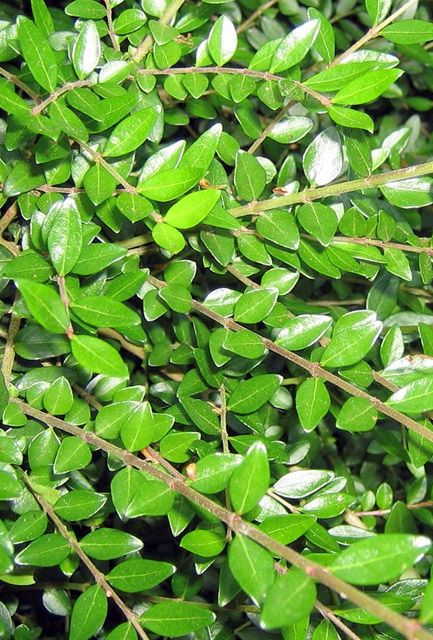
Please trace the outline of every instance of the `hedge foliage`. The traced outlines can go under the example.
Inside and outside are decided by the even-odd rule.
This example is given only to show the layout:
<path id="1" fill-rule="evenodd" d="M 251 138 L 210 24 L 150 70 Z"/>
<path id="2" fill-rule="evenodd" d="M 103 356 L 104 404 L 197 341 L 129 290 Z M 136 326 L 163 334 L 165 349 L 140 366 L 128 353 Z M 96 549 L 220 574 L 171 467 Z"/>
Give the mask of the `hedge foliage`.
<path id="1" fill-rule="evenodd" d="M 51 638 L 125 640 L 184 637 L 200 640 L 307 640 L 433 639 L 432 525 L 433 387 L 432 145 L 433 27 L 429 2 L 382 0 L 236 0 L 72 0 L 64 8 L 33 0 L 28 13 L 0 3 L 0 266 L 2 375 L 0 379 L 0 639 Z"/>

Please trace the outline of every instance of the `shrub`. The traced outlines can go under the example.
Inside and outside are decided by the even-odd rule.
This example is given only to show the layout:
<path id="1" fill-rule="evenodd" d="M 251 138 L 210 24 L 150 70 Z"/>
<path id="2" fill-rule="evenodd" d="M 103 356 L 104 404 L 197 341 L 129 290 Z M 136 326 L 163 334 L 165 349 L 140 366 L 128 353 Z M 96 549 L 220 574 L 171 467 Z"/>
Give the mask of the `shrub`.
<path id="1" fill-rule="evenodd" d="M 281 1 L 157 0 L 74 0 L 62 8 L 31 0 L 31 18 L 6 5 L 0 5 L 1 217 L 0 226 L 2 345 L 0 468 L 0 637 L 6 640 L 177 637 L 255 640 L 278 636 L 285 640 L 400 637 L 432 640 L 433 582 L 429 582 L 432 515 L 430 461 L 433 454 L 433 350 L 431 206 L 433 202 L 430 122 L 433 81 L 433 29 L 428 9 L 412 0 L 392 6 L 391 0 Z"/>

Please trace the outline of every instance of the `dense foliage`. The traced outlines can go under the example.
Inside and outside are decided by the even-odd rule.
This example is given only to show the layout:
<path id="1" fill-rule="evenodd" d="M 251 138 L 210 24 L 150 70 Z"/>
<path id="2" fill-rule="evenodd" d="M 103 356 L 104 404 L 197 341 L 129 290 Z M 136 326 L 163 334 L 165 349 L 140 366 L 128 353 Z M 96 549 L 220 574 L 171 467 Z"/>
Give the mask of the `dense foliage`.
<path id="1" fill-rule="evenodd" d="M 399 638 L 433 640 L 432 526 L 433 382 L 432 148 L 433 28 L 429 3 L 386 0 L 241 0 L 222 3 L 218 0 L 73 0 L 64 6 L 32 0 L 28 14 L 7 2 L 0 5 L 0 283 L 2 372 L 0 383 L 0 639 L 52 638 L 125 640 L 186 636 L 199 640 L 305 640 Z"/>

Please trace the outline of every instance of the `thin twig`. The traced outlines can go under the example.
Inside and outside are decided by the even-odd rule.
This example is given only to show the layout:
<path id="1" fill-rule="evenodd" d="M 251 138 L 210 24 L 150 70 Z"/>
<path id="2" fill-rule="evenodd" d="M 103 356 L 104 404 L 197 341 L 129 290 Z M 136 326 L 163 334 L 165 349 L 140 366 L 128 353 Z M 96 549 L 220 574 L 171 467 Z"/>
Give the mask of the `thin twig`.
<path id="1" fill-rule="evenodd" d="M 110 0 L 103 0 L 106 6 L 107 16 L 107 20 L 108 32 L 114 51 L 120 51 L 120 46 L 117 39 L 113 26 L 112 11 Z"/>
<path id="2" fill-rule="evenodd" d="M 238 34 L 247 31 L 256 21 L 264 12 L 276 4 L 280 0 L 269 0 L 269 1 L 258 7 L 258 9 L 251 14 L 236 30 Z"/>
<path id="3" fill-rule="evenodd" d="M 184 4 L 185 0 L 172 0 L 165 11 L 160 18 L 159 21 L 162 25 L 168 25 L 175 17 L 178 11 L 181 7 Z M 153 37 L 150 33 L 139 46 L 132 57 L 132 60 L 138 63 L 144 58 L 151 49 L 153 45 L 154 41 Z"/>
<path id="4" fill-rule="evenodd" d="M 418 0 L 409 0 L 387 18 L 385 19 L 378 25 L 369 29 L 366 34 L 362 37 L 343 53 L 334 59 L 330 66 L 334 66 L 340 63 L 353 53 L 361 48 L 371 40 L 379 36 L 381 31 L 407 10 L 411 6 Z"/>
<path id="5" fill-rule="evenodd" d="M 1 367 L 2 372 L 6 386 L 9 386 L 15 358 L 15 339 L 20 327 L 21 321 L 20 316 L 16 315 L 12 310 L 3 356 Z M 18 301 L 19 295 L 17 291 L 15 298 L 14 304 Z"/>
<path id="6" fill-rule="evenodd" d="M 40 114 L 48 105 L 56 101 L 60 97 L 64 94 L 68 92 L 78 88 L 89 87 L 95 84 L 91 81 L 87 80 L 78 80 L 80 81 L 69 82 L 59 88 L 51 94 L 44 100 L 35 106 L 32 110 L 32 115 L 36 116 Z"/>
<path id="7" fill-rule="evenodd" d="M 98 333 L 106 337 L 117 340 L 120 344 L 122 348 L 131 353 L 140 359 L 143 360 L 145 357 L 146 352 L 144 348 L 129 342 L 118 332 L 116 330 L 109 328 L 98 328 Z"/>
<path id="8" fill-rule="evenodd" d="M 371 516 L 375 516 L 380 517 L 391 513 L 392 509 L 391 508 L 387 509 L 381 509 L 366 511 L 362 511 L 354 512 L 354 516 L 355 515 L 359 517 Z M 415 510 L 423 508 L 433 508 L 433 500 L 426 500 L 426 501 L 415 503 L 411 503 L 406 505 L 407 509 L 411 510 Z"/>
<path id="9" fill-rule="evenodd" d="M 361 640 L 361 638 L 354 632 L 341 620 L 327 607 L 322 603 L 318 600 L 316 600 L 315 608 L 320 612 L 323 617 L 331 622 L 345 634 L 351 640 Z"/>
<path id="10" fill-rule="evenodd" d="M 11 206 L 7 209 L 3 215 L 0 220 L 0 236 L 4 236 L 3 235 L 9 225 L 14 219 L 18 213 L 18 209 L 16 201 L 14 201 Z"/>
<path id="11" fill-rule="evenodd" d="M 5 68 L 0 67 L 0 74 L 19 88 L 31 98 L 34 102 L 38 103 L 39 99 L 38 95 L 29 87 L 15 75 L 9 72 Z"/>
<path id="12" fill-rule="evenodd" d="M 111 598 L 124 615 L 126 619 L 135 629 L 142 640 L 150 640 L 141 625 L 137 616 L 125 603 L 107 581 L 103 573 L 94 564 L 80 546 L 77 541 L 54 511 L 53 507 L 47 502 L 43 496 L 34 491 L 30 482 L 29 482 L 26 474 L 24 474 L 24 479 L 29 489 L 41 506 L 43 510 L 53 523 L 58 531 L 65 539 L 92 575 L 97 585 L 104 591 L 107 598 Z"/>
<path id="13" fill-rule="evenodd" d="M 390 171 L 372 175 L 365 178 L 358 179 L 337 183 L 315 188 L 306 188 L 299 192 L 269 199 L 260 201 L 253 201 L 243 206 L 228 210 L 234 217 L 241 217 L 247 215 L 253 215 L 270 209 L 279 208 L 301 203 L 308 203 L 314 200 L 332 196 L 339 196 L 343 194 L 380 186 L 386 185 L 392 182 L 404 180 L 433 173 L 433 161 L 424 163 Z"/>

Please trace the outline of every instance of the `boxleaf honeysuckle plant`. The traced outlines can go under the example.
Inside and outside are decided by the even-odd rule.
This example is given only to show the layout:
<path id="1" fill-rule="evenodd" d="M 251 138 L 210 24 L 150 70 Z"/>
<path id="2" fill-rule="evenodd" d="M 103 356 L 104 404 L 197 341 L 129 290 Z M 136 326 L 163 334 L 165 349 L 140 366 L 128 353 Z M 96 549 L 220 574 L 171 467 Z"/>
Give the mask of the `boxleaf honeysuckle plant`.
<path id="1" fill-rule="evenodd" d="M 33 0 L 24 8 L 0 1 L 0 290 L 1 294 L 0 459 L 0 639 L 51 638 L 125 640 L 182 637 L 217 640 L 433 639 L 433 478 L 433 332 L 432 151 L 433 29 L 431 4 L 415 0 L 237 0 L 77 0 L 61 3 Z"/>

